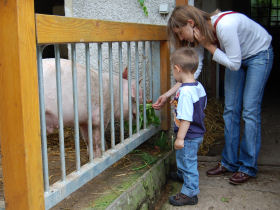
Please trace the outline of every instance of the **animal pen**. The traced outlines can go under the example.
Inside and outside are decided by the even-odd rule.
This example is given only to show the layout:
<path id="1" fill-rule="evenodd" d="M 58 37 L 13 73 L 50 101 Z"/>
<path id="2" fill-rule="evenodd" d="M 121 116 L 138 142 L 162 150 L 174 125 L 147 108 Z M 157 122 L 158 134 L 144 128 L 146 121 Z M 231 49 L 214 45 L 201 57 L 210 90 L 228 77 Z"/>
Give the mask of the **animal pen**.
<path id="1" fill-rule="evenodd" d="M 161 128 L 153 125 L 147 126 L 146 114 L 144 110 L 144 126 L 141 130 L 139 123 L 139 65 L 138 43 L 140 45 L 143 53 L 148 52 L 149 67 L 143 62 L 143 108 L 146 104 L 146 82 L 152 82 L 152 87 L 149 96 L 153 95 L 153 99 L 170 88 L 169 51 L 167 40 L 166 27 L 153 25 L 115 22 L 46 15 L 34 14 L 34 1 L 30 0 L 22 1 L 10 0 L 12 1 L 0 1 L 0 36 L 2 45 L 0 53 L 0 108 L 1 114 L 0 123 L 2 162 L 4 183 L 5 209 L 49 209 L 82 186 L 149 138 L 161 129 L 168 130 L 170 126 L 170 106 L 165 106 L 160 113 L 161 121 Z M 93 151 L 92 136 L 92 119 L 88 116 L 89 145 L 89 161 L 81 166 L 79 142 L 79 131 L 77 90 L 76 50 L 75 43 L 83 43 L 85 48 L 87 97 L 87 113 L 91 117 L 90 72 L 90 60 L 98 59 L 100 115 L 100 123 L 102 154 L 101 158 L 95 158 Z M 60 180 L 53 184 L 49 184 L 48 157 L 44 100 L 42 55 L 43 45 L 53 44 L 55 48 L 56 77 L 59 124 L 59 142 L 61 171 Z M 121 81 L 122 70 L 125 65 L 122 58 L 123 54 L 123 45 L 126 45 L 128 73 L 129 122 L 129 133 L 128 138 L 124 138 L 124 127 L 123 118 L 120 119 L 120 143 L 115 142 L 113 109 L 111 107 L 111 147 L 106 150 L 105 145 L 104 131 L 102 74 L 102 44 L 107 43 L 109 55 L 110 95 L 111 106 L 113 102 L 113 82 L 120 83 L 120 97 L 122 93 Z M 71 44 L 71 52 L 73 83 L 73 96 L 74 106 L 75 150 L 76 170 L 66 175 L 64 148 L 64 134 L 62 114 L 62 106 L 59 44 Z M 132 133 L 132 114 L 131 85 L 132 73 L 130 67 L 135 64 L 136 96 L 136 134 Z M 112 76 L 113 67 L 112 62 L 113 53 L 112 48 L 114 44 L 118 50 L 118 65 L 119 81 L 113 81 Z M 90 46 L 93 42 L 98 45 L 98 53 L 93 55 L 90 54 Z M 135 63 L 131 62 L 131 43 L 135 46 Z M 146 74 L 148 68 L 153 75 L 150 79 Z M 122 102 L 119 111 L 123 114 Z"/>

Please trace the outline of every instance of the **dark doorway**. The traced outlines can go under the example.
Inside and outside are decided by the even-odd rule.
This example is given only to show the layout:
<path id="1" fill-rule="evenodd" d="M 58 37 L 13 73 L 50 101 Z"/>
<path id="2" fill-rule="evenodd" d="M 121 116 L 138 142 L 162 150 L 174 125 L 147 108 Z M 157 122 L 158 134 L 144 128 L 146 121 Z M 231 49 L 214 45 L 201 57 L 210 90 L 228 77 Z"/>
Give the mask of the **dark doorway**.
<path id="1" fill-rule="evenodd" d="M 280 55 L 280 0 L 251 0 L 250 16 L 253 19 L 267 29 L 267 30 L 273 37 L 272 41 L 272 45 L 274 49 L 274 62 L 272 70 L 267 84 L 265 94 L 265 98 L 271 96 L 276 97 L 280 97 L 279 88 L 280 86 L 278 80 L 280 74 L 278 70 L 280 66 L 280 59 L 279 61 Z"/>
<path id="2" fill-rule="evenodd" d="M 64 5 L 64 0 L 51 0 L 47 1 L 43 0 L 36 0 L 34 1 L 35 13 L 42 14 L 54 15 L 65 16 Z M 49 45 L 45 47 L 43 53 L 43 58 L 54 58 L 54 47 L 53 45 Z M 61 58 L 68 58 L 68 52 L 67 45 L 59 45 L 60 50 L 60 54 Z"/>

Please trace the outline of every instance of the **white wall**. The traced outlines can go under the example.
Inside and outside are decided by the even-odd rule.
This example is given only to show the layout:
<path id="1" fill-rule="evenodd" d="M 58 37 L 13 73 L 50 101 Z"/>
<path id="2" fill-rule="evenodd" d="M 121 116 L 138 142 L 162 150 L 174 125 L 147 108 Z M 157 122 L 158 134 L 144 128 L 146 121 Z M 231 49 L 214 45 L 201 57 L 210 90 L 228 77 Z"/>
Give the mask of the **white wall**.
<path id="1" fill-rule="evenodd" d="M 175 5 L 175 0 L 146 0 L 145 4 L 148 10 L 148 16 L 145 15 L 138 1 L 136 0 L 104 0 L 100 1 L 94 0 L 65 0 L 65 16 L 72 17 L 86 18 L 113 21 L 126 22 L 150 24 L 161 25 L 166 25 L 169 17 Z M 91 68 L 98 69 L 97 50 L 97 44 L 91 44 L 90 48 L 91 60 Z M 142 47 L 142 43 L 139 43 L 139 60 L 140 78 L 142 78 L 142 70 L 143 62 L 147 62 L 147 73 L 149 73 L 149 60 L 143 56 Z M 103 71 L 108 71 L 108 44 L 102 43 Z M 117 43 L 113 43 L 113 66 L 115 74 L 119 71 L 118 56 L 118 50 Z M 85 51 L 83 44 L 77 44 L 77 62 L 85 64 Z M 170 11 L 168 15 L 163 15 L 159 14 L 159 5 L 162 3 L 167 3 Z M 134 41 L 131 44 L 132 65 L 131 63 L 132 71 L 132 78 L 134 74 L 135 62 L 135 54 Z M 127 47 L 126 43 L 123 43 L 123 67 L 127 66 Z M 71 51 L 69 47 L 69 59 L 70 57 Z M 146 51 L 146 55 L 148 55 L 148 51 Z M 149 90 L 149 84 L 148 86 L 148 92 Z"/>
<path id="2" fill-rule="evenodd" d="M 126 22 L 145 23 L 149 24 L 166 25 L 168 18 L 159 14 L 158 10 L 161 3 L 169 3 L 170 12 L 174 8 L 175 4 L 175 0 L 146 0 L 145 3 L 149 13 L 148 17 L 144 15 L 143 11 L 139 4 L 137 0 L 105 0 L 101 1 L 95 0 L 65 0 L 65 14 L 66 16 L 96 19 L 117 21 Z"/>

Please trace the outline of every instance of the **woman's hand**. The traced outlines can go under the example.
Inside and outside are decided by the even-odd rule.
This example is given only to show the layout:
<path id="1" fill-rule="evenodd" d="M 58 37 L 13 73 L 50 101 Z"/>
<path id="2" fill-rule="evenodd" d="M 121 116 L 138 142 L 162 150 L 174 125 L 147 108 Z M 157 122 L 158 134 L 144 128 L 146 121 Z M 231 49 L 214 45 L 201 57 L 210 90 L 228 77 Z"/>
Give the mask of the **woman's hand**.
<path id="1" fill-rule="evenodd" d="M 152 106 L 154 109 L 158 110 L 162 108 L 162 106 L 164 106 L 167 101 L 167 96 L 165 95 L 161 95 L 157 100 Z"/>
<path id="2" fill-rule="evenodd" d="M 212 54 L 214 54 L 214 53 L 217 48 L 217 46 L 212 44 L 212 43 L 205 38 L 206 37 L 202 35 L 200 31 L 197 27 L 194 27 L 194 32 L 193 30 L 194 36 L 194 37 L 199 43 L 200 44 L 205 48 Z"/>
<path id="3" fill-rule="evenodd" d="M 174 143 L 174 148 L 177 150 L 184 148 L 184 139 L 178 139 L 178 137 Z"/>
<path id="4" fill-rule="evenodd" d="M 210 42 L 206 40 L 206 38 L 201 34 L 199 29 L 196 27 L 194 27 L 193 34 L 194 32 L 194 37 L 202 46 L 206 48 L 207 45 L 211 44 Z"/>

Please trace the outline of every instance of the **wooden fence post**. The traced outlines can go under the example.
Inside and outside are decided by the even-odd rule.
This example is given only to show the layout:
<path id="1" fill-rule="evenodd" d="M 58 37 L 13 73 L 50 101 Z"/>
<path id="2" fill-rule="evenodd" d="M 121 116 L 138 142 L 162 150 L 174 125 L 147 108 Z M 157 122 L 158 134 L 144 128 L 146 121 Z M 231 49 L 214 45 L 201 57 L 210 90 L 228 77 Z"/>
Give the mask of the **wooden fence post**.
<path id="1" fill-rule="evenodd" d="M 170 89 L 170 50 L 169 48 L 168 41 L 161 41 L 160 44 L 160 69 L 161 76 L 160 74 L 161 81 L 160 83 L 161 95 Z M 161 126 L 162 130 L 169 130 L 170 126 L 171 117 L 170 114 L 170 105 L 168 102 L 161 110 Z"/>
<path id="2" fill-rule="evenodd" d="M 188 5 L 188 0 L 176 0 L 176 6 Z"/>
<path id="3" fill-rule="evenodd" d="M 34 6 L 34 0 L 4 0 L 0 2 L 0 41 L 1 45 L 0 54 L 0 133 L 4 184 L 5 208 L 15 210 L 31 209 L 38 210 L 44 209 L 44 197 L 41 150 L 38 87 L 38 83 L 36 59 L 36 40 L 35 29 Z"/>

